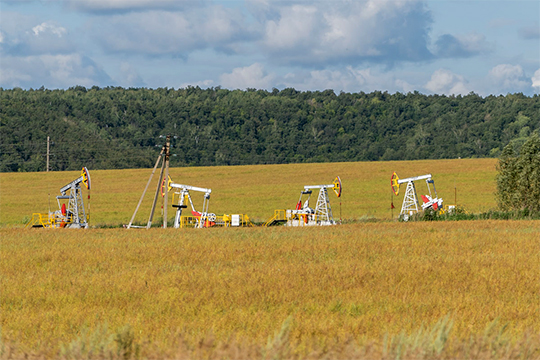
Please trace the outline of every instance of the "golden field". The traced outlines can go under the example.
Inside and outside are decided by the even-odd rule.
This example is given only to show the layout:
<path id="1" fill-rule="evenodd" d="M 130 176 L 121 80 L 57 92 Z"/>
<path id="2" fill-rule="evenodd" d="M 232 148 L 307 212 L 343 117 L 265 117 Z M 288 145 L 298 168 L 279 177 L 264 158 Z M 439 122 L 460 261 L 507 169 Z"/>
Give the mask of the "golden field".
<path id="1" fill-rule="evenodd" d="M 394 170 L 402 178 L 432 173 L 438 194 L 445 200 L 445 204 L 454 204 L 455 190 L 457 190 L 457 204 L 472 212 L 485 211 L 496 207 L 495 192 L 496 159 L 457 159 L 453 160 L 425 160 L 419 161 L 265 165 L 218 167 L 171 168 L 170 173 L 174 182 L 213 189 L 209 209 L 216 214 L 245 213 L 258 222 L 263 222 L 273 215 L 275 209 L 294 208 L 304 185 L 329 184 L 339 175 L 343 184 L 343 195 L 340 200 L 331 192 L 330 198 L 335 218 L 354 220 L 369 217 L 387 219 L 391 218 L 390 204 L 392 200 L 390 178 Z M 35 212 L 48 212 L 50 198 L 51 210 L 57 210 L 56 198 L 61 187 L 81 175 L 79 171 L 67 172 L 31 173 L 0 173 L 0 226 L 21 226 Z M 91 225 L 121 225 L 129 222 L 151 173 L 151 169 L 121 170 L 90 170 L 92 184 L 90 205 Z M 147 222 L 159 172 L 158 168 L 135 221 Z M 405 188 L 398 197 L 394 197 L 394 218 L 399 213 Z M 193 194 L 196 207 L 202 207 L 202 194 Z M 417 187 L 418 195 L 426 193 L 425 182 L 418 182 Z M 169 207 L 169 219 L 173 219 L 173 208 Z M 162 216 L 157 210 L 155 221 Z M 87 192 L 83 190 L 85 201 Z"/>
<path id="2" fill-rule="evenodd" d="M 87 230 L 21 229 L 32 212 L 47 212 L 50 193 L 51 208 L 55 210 L 59 188 L 79 176 L 80 172 L 0 173 L 0 358 L 83 358 L 296 359 L 483 358 L 540 359 L 540 221 L 390 222 L 390 176 L 395 170 L 401 178 L 432 173 L 439 195 L 452 205 L 456 188 L 458 204 L 473 213 L 495 208 L 495 159 L 462 159 L 454 160 L 184 168 L 170 169 L 174 182 L 212 188 L 211 213 L 245 213 L 258 222 L 268 219 L 275 209 L 293 208 L 304 185 L 327 184 L 338 174 L 343 181 L 343 198 L 329 194 L 335 217 L 350 221 L 342 226 L 308 228 L 239 228 L 127 230 L 98 228 Z M 128 224 L 152 169 L 90 171 L 92 182 L 90 209 L 91 226 Z M 156 185 L 157 172 L 136 221 L 146 223 Z M 403 196 L 393 197 L 396 218 Z M 202 195 L 193 195 L 196 207 L 202 205 Z M 425 184 L 418 183 L 418 194 L 425 193 Z M 355 221 L 372 218 L 380 219 L 373 222 Z M 157 210 L 155 224 L 162 217 Z"/>
<path id="3" fill-rule="evenodd" d="M 42 354 L 56 354 L 59 348 L 80 336 L 83 329 L 96 329 L 105 324 L 114 332 L 129 324 L 135 344 L 152 344 L 153 352 L 165 354 L 178 346 L 178 339 L 190 344 L 208 337 L 224 342 L 242 341 L 245 346 L 267 343 L 289 318 L 290 324 L 290 344 L 293 354 L 307 354 L 351 341 L 355 344 L 382 343 L 385 335 L 411 334 L 424 326 L 429 327 L 447 316 L 452 320 L 451 339 L 464 341 L 483 332 L 494 321 L 507 328 L 508 341 L 523 341 L 524 334 L 540 334 L 540 280 L 539 223 L 534 221 L 463 221 L 458 222 L 416 223 L 378 222 L 316 228 L 172 229 L 130 230 L 119 229 L 69 230 L 44 230 L 0 229 L 1 319 L 2 335 L 25 351 L 41 349 Z M 540 338 L 535 338 L 532 353 L 540 357 Z M 143 345 L 141 356 L 148 355 Z"/>

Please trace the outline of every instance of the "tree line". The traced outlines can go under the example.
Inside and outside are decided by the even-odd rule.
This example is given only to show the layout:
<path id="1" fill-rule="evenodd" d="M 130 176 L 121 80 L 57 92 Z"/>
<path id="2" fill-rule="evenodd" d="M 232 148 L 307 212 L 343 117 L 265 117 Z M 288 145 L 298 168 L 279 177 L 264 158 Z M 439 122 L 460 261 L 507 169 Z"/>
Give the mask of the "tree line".
<path id="1" fill-rule="evenodd" d="M 479 157 L 498 157 L 507 143 L 519 148 L 540 124 L 540 95 L 530 97 L 520 94 L 482 97 L 473 93 L 463 96 L 425 95 L 415 92 L 406 94 L 381 92 L 339 93 L 332 91 L 299 91 L 289 88 L 281 90 L 234 90 L 192 87 L 179 89 L 159 88 L 155 89 L 110 87 L 105 88 L 76 86 L 66 90 L 30 89 L 0 89 L 0 171 L 46 171 L 47 136 L 51 137 L 50 152 L 50 170 L 77 170 L 84 166 L 93 169 L 106 169 L 152 167 L 167 134 L 173 135 L 171 166 L 196 166 L 358 161 L 433 159 Z"/>

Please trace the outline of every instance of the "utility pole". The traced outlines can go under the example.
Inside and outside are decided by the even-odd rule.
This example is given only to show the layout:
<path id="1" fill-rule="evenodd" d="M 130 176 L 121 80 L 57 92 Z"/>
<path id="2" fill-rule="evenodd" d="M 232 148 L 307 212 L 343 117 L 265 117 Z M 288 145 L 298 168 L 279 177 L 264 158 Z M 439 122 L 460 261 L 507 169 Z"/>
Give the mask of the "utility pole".
<path id="1" fill-rule="evenodd" d="M 162 164 L 159 178 L 156 190 L 155 195 L 152 206 L 151 211 L 148 222 L 146 228 L 150 229 L 152 223 L 156 205 L 162 184 L 163 177 L 165 166 L 165 161 L 162 161 Z M 165 144 L 162 151 L 164 157 L 166 153 L 167 149 Z"/>
<path id="2" fill-rule="evenodd" d="M 133 225 L 136 214 L 141 204 L 155 172 L 161 160 L 162 162 L 161 169 L 152 206 L 149 218 L 146 226 L 147 230 L 151 228 L 157 202 L 161 189 L 164 193 L 164 220 L 163 227 L 166 228 L 167 226 L 168 183 L 167 185 L 169 170 L 170 144 L 170 135 L 167 135 L 166 140 L 166 144 L 162 146 L 161 151 L 157 159 L 149 179 L 133 215 L 127 227 L 128 229 L 132 227 L 143 227 Z"/>
<path id="3" fill-rule="evenodd" d="M 50 148 L 50 138 L 51 137 L 47 136 L 47 146 L 46 165 L 46 172 L 49 172 L 49 166 Z M 51 212 L 50 197 L 50 193 L 49 182 L 47 182 L 48 186 L 47 185 L 48 191 L 49 210 L 49 215 Z"/>
<path id="4" fill-rule="evenodd" d="M 162 184 L 163 188 L 164 197 L 164 201 L 163 206 L 164 206 L 163 219 L 163 228 L 167 228 L 167 220 L 168 198 L 168 190 L 169 168 L 170 145 L 170 135 L 167 135 L 166 139 L 166 143 L 165 164 L 165 173 Z"/>
<path id="5" fill-rule="evenodd" d="M 49 165 L 50 147 L 50 138 L 51 137 L 47 136 L 47 147 L 46 164 L 46 172 L 49 172 Z"/>
<path id="6" fill-rule="evenodd" d="M 160 153 L 161 154 L 159 154 L 152 172 L 144 190 L 136 208 L 131 219 L 129 225 L 128 223 L 127 229 L 131 228 L 136 215 L 142 202 L 146 192 L 149 186 L 153 176 L 158 166 L 164 151 L 163 147 Z"/>

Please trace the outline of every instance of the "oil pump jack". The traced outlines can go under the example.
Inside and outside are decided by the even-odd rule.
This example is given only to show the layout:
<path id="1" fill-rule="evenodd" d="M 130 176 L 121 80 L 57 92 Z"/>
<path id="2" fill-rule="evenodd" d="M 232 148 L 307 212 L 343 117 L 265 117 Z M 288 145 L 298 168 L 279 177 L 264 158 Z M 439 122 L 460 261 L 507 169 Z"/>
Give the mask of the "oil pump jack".
<path id="1" fill-rule="evenodd" d="M 295 209 L 285 210 L 275 210 L 274 214 L 263 226 L 269 226 L 276 225 L 281 223 L 287 226 L 317 226 L 336 225 L 336 221 L 334 220 L 328 193 L 329 189 L 333 190 L 338 198 L 342 195 L 342 185 L 340 177 L 337 176 L 332 184 L 314 185 L 305 185 L 301 193 Z M 317 198 L 317 202 L 315 208 L 311 208 L 309 202 L 312 194 L 314 190 L 319 190 Z M 306 194 L 307 196 L 306 200 L 303 199 Z"/>
<path id="2" fill-rule="evenodd" d="M 209 189 L 175 183 L 169 180 L 169 184 L 168 185 L 169 189 L 176 189 L 179 197 L 178 204 L 174 204 L 174 194 L 173 197 L 173 204 L 172 206 L 176 208 L 174 223 L 174 228 L 185 227 L 189 222 L 193 227 L 198 228 L 208 227 L 210 223 L 216 221 L 216 215 L 208 212 L 211 190 Z M 198 212 L 195 208 L 189 191 L 204 193 L 203 201 L 202 212 Z M 182 210 L 187 208 L 186 202 L 190 204 L 191 208 L 192 217 L 182 217 Z M 190 218 L 194 218 L 191 222 L 189 220 Z"/>
<path id="3" fill-rule="evenodd" d="M 424 175 L 402 179 L 399 178 L 395 171 L 391 178 L 391 185 L 393 193 L 397 196 L 399 192 L 400 185 L 406 183 L 407 185 L 402 206 L 400 213 L 400 217 L 406 222 L 409 218 L 409 217 L 419 212 L 419 201 L 416 192 L 415 181 L 425 180 L 429 194 L 421 196 L 423 202 L 420 206 L 422 210 L 431 209 L 438 212 L 442 207 L 443 199 L 438 198 L 434 182 L 431 174 Z M 431 186 L 434 190 L 432 195 Z"/>
<path id="4" fill-rule="evenodd" d="M 86 167 L 82 167 L 81 176 L 59 189 L 61 194 L 56 197 L 59 209 L 53 212 L 45 213 L 34 213 L 31 220 L 26 226 L 27 227 L 64 228 L 88 228 L 89 214 L 88 216 L 85 208 L 81 189 L 82 189 L 81 183 L 87 190 L 91 190 L 91 183 L 89 171 Z M 90 194 L 87 198 L 90 199 Z"/>

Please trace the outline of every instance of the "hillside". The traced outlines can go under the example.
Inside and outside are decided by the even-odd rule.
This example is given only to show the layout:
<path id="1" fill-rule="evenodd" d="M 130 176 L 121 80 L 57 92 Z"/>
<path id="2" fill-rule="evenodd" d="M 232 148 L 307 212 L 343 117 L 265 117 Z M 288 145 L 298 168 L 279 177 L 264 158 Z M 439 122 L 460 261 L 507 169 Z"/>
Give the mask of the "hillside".
<path id="1" fill-rule="evenodd" d="M 163 140 L 160 135 L 170 134 L 174 136 L 171 166 L 205 166 L 391 160 L 442 159 L 498 156 L 502 148 L 511 141 L 518 142 L 540 126 L 540 96 L 527 97 L 521 94 L 481 97 L 473 93 L 466 96 L 428 96 L 417 93 L 401 94 L 367 93 L 302 92 L 291 89 L 268 91 L 260 90 L 234 91 L 218 88 L 155 89 L 93 88 L 76 87 L 66 90 L 46 90 L 0 89 L 0 172 L 42 171 L 46 169 L 46 138 L 51 137 L 50 169 L 55 170 L 78 170 L 83 164 L 91 169 L 144 168 L 152 167 Z"/>

